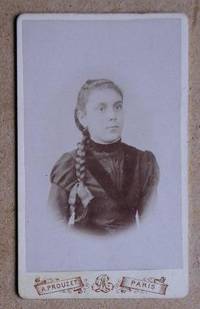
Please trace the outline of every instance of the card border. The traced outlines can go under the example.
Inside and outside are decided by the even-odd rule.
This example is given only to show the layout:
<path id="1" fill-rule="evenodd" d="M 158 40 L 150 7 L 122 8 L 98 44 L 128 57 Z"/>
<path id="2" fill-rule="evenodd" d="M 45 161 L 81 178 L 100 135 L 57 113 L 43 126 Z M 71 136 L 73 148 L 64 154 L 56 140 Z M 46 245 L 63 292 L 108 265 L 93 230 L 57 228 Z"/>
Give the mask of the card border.
<path id="1" fill-rule="evenodd" d="M 18 156 L 18 292 L 21 297 L 33 299 L 60 298 L 176 298 L 185 297 L 188 292 L 188 197 L 188 70 L 188 19 L 186 15 L 174 13 L 136 14 L 125 13 L 115 14 L 105 13 L 107 14 L 79 14 L 63 13 L 59 14 L 35 13 L 33 14 L 22 14 L 18 16 L 17 21 L 17 115 L 18 137 L 18 144 L 17 148 Z M 24 109 L 23 86 L 23 68 L 22 37 L 22 25 L 25 20 L 94 20 L 118 20 L 153 19 L 159 19 L 167 18 L 171 19 L 176 18 L 181 20 L 182 26 L 181 40 L 182 44 L 181 53 L 181 96 L 181 164 L 182 168 L 181 172 L 182 202 L 182 220 L 183 242 L 183 268 L 174 270 L 166 269 L 160 270 L 138 271 L 108 271 L 58 272 L 30 273 L 25 271 L 25 182 L 24 149 L 24 118 L 23 113 Z M 166 277 L 168 286 L 166 295 L 160 295 L 151 293 L 141 294 L 133 293 L 129 292 L 121 294 L 113 293 L 96 293 L 90 289 L 90 295 L 89 292 L 77 294 L 72 292 L 68 293 L 59 292 L 50 294 L 38 295 L 35 286 L 35 282 L 39 277 L 42 280 L 53 280 L 57 279 L 62 280 L 79 276 L 90 282 L 90 288 L 92 283 L 94 284 L 96 278 L 103 273 L 108 275 L 111 281 L 120 280 L 121 277 L 130 277 L 140 279 L 151 277 L 156 278 L 161 277 Z M 172 290 L 176 288 L 176 293 Z"/>

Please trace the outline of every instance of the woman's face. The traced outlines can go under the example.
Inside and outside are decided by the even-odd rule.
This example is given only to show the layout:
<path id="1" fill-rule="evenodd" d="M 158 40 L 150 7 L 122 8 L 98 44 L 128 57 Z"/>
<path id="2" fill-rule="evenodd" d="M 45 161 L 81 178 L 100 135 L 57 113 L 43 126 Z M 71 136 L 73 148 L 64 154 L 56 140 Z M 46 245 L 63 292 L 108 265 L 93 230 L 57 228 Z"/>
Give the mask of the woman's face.
<path id="1" fill-rule="evenodd" d="M 98 88 L 90 91 L 87 102 L 86 107 L 85 113 L 79 116 L 79 119 L 85 128 L 86 126 L 88 130 L 92 139 L 96 142 L 105 144 L 114 142 L 120 139 L 122 131 L 123 125 L 123 101 L 121 96 L 115 89 L 109 88 Z"/>

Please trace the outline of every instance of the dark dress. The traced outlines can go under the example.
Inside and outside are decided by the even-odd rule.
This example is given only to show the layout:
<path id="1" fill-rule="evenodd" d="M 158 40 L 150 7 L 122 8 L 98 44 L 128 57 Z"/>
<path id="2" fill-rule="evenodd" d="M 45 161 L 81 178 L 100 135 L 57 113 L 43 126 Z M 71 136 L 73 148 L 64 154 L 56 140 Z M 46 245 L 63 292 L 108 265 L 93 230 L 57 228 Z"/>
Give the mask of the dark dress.
<path id="1" fill-rule="evenodd" d="M 77 198 L 76 209 L 76 214 L 79 219 L 74 225 L 74 227 L 101 233 L 107 233 L 123 229 L 134 224 L 136 215 L 142 216 L 149 199 L 152 195 L 158 182 L 159 172 L 158 165 L 154 155 L 149 151 L 142 151 L 119 141 L 115 143 L 107 145 L 98 144 L 90 141 L 86 158 L 86 171 L 85 184 L 94 197 L 90 202 L 86 209 L 82 206 L 81 201 Z M 53 168 L 50 178 L 51 182 L 51 187 L 49 199 L 54 206 L 59 209 L 63 217 L 66 218 L 66 223 L 69 219 L 69 205 L 68 201 L 70 191 L 76 182 L 75 160 L 76 156 L 76 150 L 62 155 Z M 98 174 L 98 170 L 95 172 L 95 161 L 91 171 L 90 167 L 92 158 L 96 158 L 100 164 L 99 167 L 109 175 L 113 185 L 108 181 L 103 172 Z"/>

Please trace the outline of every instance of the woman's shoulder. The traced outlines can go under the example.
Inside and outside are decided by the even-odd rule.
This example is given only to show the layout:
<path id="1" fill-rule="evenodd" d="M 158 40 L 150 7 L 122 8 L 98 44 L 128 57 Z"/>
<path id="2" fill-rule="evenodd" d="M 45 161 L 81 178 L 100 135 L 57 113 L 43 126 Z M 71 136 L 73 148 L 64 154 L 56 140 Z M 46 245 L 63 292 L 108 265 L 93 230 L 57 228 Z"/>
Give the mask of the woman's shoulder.
<path id="1" fill-rule="evenodd" d="M 151 151 L 147 150 L 142 150 L 140 149 L 125 143 L 123 143 L 123 147 L 125 151 L 126 154 L 135 155 L 139 157 L 140 158 L 147 159 L 147 160 L 151 158 L 155 157 L 153 153 Z"/>
<path id="2" fill-rule="evenodd" d="M 76 176 L 75 173 L 75 160 L 76 152 L 74 149 L 73 151 L 64 153 L 56 162 L 53 167 L 50 176 L 50 182 L 58 185 L 66 190 L 70 190 L 71 186 L 75 183 Z"/>
<path id="3" fill-rule="evenodd" d="M 139 173 L 141 181 L 141 183 L 146 184 L 150 183 L 152 187 L 154 185 L 159 182 L 160 173 L 159 166 L 156 158 L 152 151 L 146 150 L 142 150 L 132 146 L 125 144 L 124 143 L 125 152 L 129 161 L 129 164 L 130 170 L 132 165 L 136 167 Z"/>
<path id="4" fill-rule="evenodd" d="M 123 143 L 123 145 L 125 152 L 126 156 L 130 157 L 130 161 L 131 160 L 135 159 L 139 165 L 145 169 L 145 168 L 156 167 L 158 166 L 156 158 L 152 151 L 146 150 L 142 150 L 130 145 Z"/>

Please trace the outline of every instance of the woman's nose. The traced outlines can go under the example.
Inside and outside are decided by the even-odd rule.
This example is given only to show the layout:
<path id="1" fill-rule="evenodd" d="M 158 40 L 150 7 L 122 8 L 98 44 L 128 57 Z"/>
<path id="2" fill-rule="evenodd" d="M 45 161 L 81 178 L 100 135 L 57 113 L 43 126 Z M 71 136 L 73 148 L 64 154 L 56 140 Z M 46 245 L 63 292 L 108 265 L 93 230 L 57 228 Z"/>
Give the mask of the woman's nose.
<path id="1" fill-rule="evenodd" d="M 110 119 L 116 119 L 116 113 L 113 108 L 109 108 L 111 109 L 108 109 L 107 113 L 107 117 Z"/>

